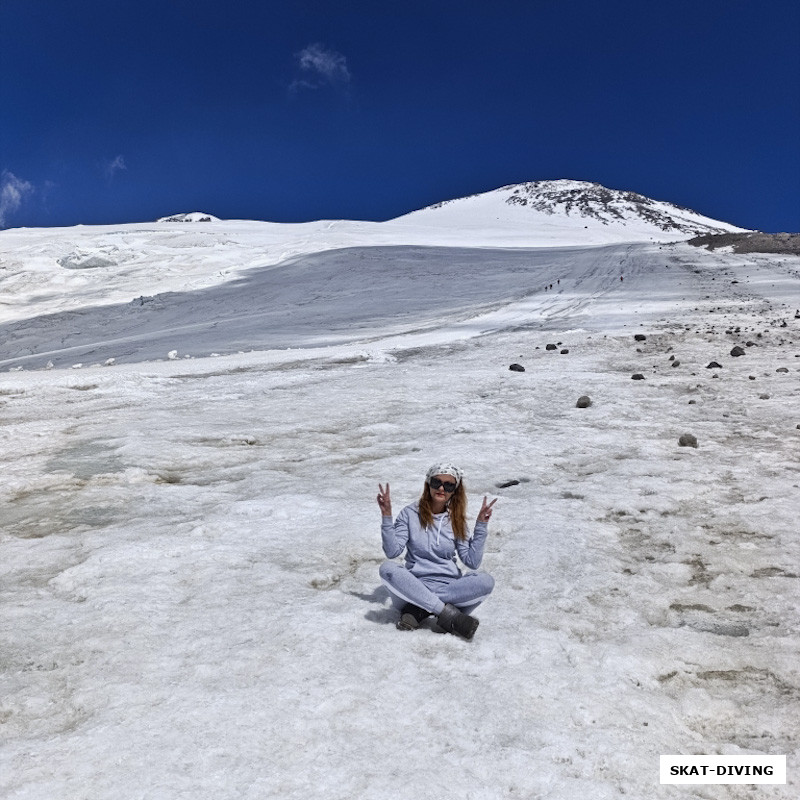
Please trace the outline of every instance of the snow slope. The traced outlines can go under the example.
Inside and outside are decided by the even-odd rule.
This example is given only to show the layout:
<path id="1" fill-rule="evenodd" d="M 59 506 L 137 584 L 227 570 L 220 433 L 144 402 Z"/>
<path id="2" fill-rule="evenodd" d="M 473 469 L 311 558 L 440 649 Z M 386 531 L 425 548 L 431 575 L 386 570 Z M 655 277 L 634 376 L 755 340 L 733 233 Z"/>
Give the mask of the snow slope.
<path id="1" fill-rule="evenodd" d="M 392 222 L 412 227 L 432 228 L 442 233 L 456 230 L 462 237 L 472 231 L 481 231 L 484 236 L 490 231 L 497 238 L 515 246 L 522 246 L 534 239 L 538 245 L 560 246 L 591 245 L 638 241 L 663 242 L 690 238 L 699 234 L 737 232 L 744 230 L 664 201 L 656 201 L 634 192 L 609 189 L 598 184 L 583 181 L 553 180 L 515 184 L 470 197 L 443 202 L 407 215 Z"/>
<path id="2" fill-rule="evenodd" d="M 126 303 L 140 297 L 212 287 L 236 279 L 251 269 L 279 265 L 298 256 L 344 248 L 385 246 L 527 248 L 592 246 L 638 242 L 669 242 L 688 239 L 699 233 L 742 230 L 665 203 L 587 183 L 568 181 L 550 181 L 514 186 L 428 208 L 384 223 L 341 220 L 291 224 L 241 221 L 196 221 L 211 216 L 198 212 L 166 218 L 156 223 L 45 229 L 13 229 L 0 232 L 0 323 L 94 305 Z"/>
<path id="3" fill-rule="evenodd" d="M 595 326 L 585 305 L 617 290 L 620 276 L 628 272 L 628 279 L 664 260 L 657 247 L 646 245 L 620 245 L 600 248 L 519 249 L 390 247 L 347 248 L 291 258 L 271 267 L 253 268 L 237 280 L 204 289 L 138 297 L 126 303 L 81 308 L 0 325 L 0 368 L 69 367 L 73 364 L 157 360 L 171 353 L 196 357 L 245 351 L 327 346 L 333 343 L 369 344 L 379 349 L 390 347 L 385 338 L 418 336 L 439 341 L 461 339 L 532 322 Z"/>
<path id="4" fill-rule="evenodd" d="M 87 359 L 81 369 L 40 370 L 5 358 L 0 387 L 3 480 L 0 495 L 0 795 L 11 800 L 350 798 L 647 798 L 727 800 L 794 798 L 798 791 L 800 545 L 797 536 L 800 258 L 727 253 L 648 242 L 530 251 L 475 249 L 473 241 L 365 247 L 363 241 L 301 254 L 273 228 L 268 266 L 241 223 L 206 223 L 156 235 L 151 228 L 123 231 L 128 257 L 118 284 L 107 267 L 65 270 L 66 277 L 107 273 L 108 295 L 93 281 L 48 298 L 21 283 L 31 307 L 8 296 L 2 339 L 27 336 L 26 346 Z M 417 498 L 428 464 L 442 456 L 463 464 L 473 518 L 483 496 L 498 497 L 484 566 L 497 580 L 496 593 L 476 612 L 482 623 L 471 644 L 426 630 L 403 634 L 376 570 L 381 561 L 377 483 L 390 481 L 396 510 Z M 658 786 L 658 755 L 670 753 L 788 754 L 786 786 Z M 137 306 L 114 306 L 171 247 L 148 252 L 160 236 L 195 237 L 161 282 L 175 293 Z M 4 264 L 59 251 L 61 239 L 90 250 L 77 232 L 4 232 Z M 226 246 L 253 261 L 242 279 L 213 281 L 215 269 L 234 269 Z M 231 353 L 201 359 L 214 329 Z M 306 227 L 309 239 L 331 235 L 320 224 Z M 677 446 L 686 432 L 697 435 L 698 448 Z M 116 367 L 91 365 L 114 352 Z M 593 397 L 590 409 L 574 407 L 584 393 Z"/>

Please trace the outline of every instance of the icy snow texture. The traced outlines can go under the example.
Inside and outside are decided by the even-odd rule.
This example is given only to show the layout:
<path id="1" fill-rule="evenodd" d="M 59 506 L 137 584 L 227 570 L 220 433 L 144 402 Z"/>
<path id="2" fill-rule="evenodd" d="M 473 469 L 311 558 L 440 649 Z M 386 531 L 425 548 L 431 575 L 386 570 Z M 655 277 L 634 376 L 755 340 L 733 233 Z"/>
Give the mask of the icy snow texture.
<path id="1" fill-rule="evenodd" d="M 11 800 L 398 798 L 749 798 L 744 786 L 657 786 L 659 753 L 787 753 L 790 784 L 758 788 L 760 798 L 796 797 L 800 690 L 798 651 L 798 405 L 800 258 L 726 254 L 647 242 L 537 251 L 484 250 L 495 235 L 481 228 L 458 239 L 452 231 L 424 241 L 360 223 L 317 223 L 295 229 L 250 223 L 210 223 L 202 228 L 147 227 L 2 232 L 4 369 L 21 366 L 7 343 L 8 332 L 57 352 L 85 335 L 82 369 L 4 371 L 0 377 L 0 427 L 3 479 L 0 489 L 0 795 Z M 484 566 L 498 580 L 494 595 L 476 612 L 482 623 L 472 643 L 422 630 L 403 634 L 376 573 L 381 557 L 376 484 L 390 481 L 396 511 L 417 497 L 427 465 L 440 456 L 462 463 L 473 516 L 483 495 L 498 496 Z M 204 325 L 218 313 L 217 342 L 249 352 L 202 359 L 190 324 Z M 109 340 L 135 341 L 125 306 L 158 322 L 124 352 Z M 74 264 L 95 252 L 116 265 L 74 270 L 56 264 L 72 253 Z M 260 287 L 265 317 L 246 309 L 248 287 Z M 727 356 L 733 344 L 755 341 L 742 359 Z M 686 431 L 698 436 L 698 449 L 677 446 Z M 110 355 L 120 357 L 115 367 L 89 366 Z M 594 401 L 588 409 L 574 408 L 583 393 Z M 71 367 L 68 352 L 47 357 Z"/>

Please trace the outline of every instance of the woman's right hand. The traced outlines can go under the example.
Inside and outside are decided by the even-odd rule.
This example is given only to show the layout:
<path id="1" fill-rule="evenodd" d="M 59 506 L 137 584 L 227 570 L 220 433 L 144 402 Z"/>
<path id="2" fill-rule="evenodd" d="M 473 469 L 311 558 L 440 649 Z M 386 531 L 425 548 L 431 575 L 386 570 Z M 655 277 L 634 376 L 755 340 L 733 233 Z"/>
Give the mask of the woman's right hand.
<path id="1" fill-rule="evenodd" d="M 380 483 L 379 486 L 379 492 L 377 496 L 377 501 L 381 510 L 382 516 L 392 517 L 392 513 L 390 493 L 390 488 L 388 482 L 384 488 Z"/>

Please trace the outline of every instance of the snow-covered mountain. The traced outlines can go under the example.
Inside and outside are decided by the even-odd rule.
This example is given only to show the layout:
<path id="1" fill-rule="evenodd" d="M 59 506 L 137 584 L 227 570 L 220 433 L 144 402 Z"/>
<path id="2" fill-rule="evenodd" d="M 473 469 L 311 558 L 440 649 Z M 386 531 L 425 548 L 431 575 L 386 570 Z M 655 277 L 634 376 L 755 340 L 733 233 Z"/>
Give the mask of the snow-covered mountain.
<path id="1" fill-rule="evenodd" d="M 572 181 L 541 181 L 510 186 L 485 193 L 442 203 L 384 222 L 341 220 L 291 223 L 221 220 L 204 212 L 177 214 L 150 223 L 42 229 L 13 229 L 0 232 L 0 264 L 3 280 L 0 290 L 0 323 L 87 306 L 129 302 L 133 298 L 167 292 L 195 290 L 230 282 L 257 267 L 277 266 L 297 257 L 351 247 L 383 247 L 387 246 L 501 248 L 585 247 L 635 243 L 659 243 L 689 239 L 695 235 L 742 230 L 666 203 L 588 183 Z"/>
<path id="2" fill-rule="evenodd" d="M 659 783 L 658 753 L 784 755 L 799 763 L 800 675 L 798 660 L 798 376 L 800 344 L 800 257 L 695 248 L 637 211 L 649 204 L 610 196 L 608 203 L 511 187 L 386 222 L 148 224 L 0 232 L 0 741 L 0 797 L 9 800 L 97 799 L 330 800 L 416 798 L 631 798 L 743 800 L 755 787 L 715 786 L 712 793 Z M 390 482 L 395 513 L 418 498 L 427 466 L 443 457 L 463 466 L 472 523 L 483 496 L 497 498 L 483 563 L 497 587 L 477 612 L 481 627 L 471 643 L 423 629 L 403 633 L 378 573 L 382 552 L 377 482 Z M 797 769 L 780 785 L 757 787 L 758 800 L 798 797 Z"/>
<path id="3" fill-rule="evenodd" d="M 220 222 L 219 218 L 204 212 L 187 212 L 160 218 L 157 222 L 167 222 L 171 223 L 176 222 Z"/>
<path id="4" fill-rule="evenodd" d="M 570 180 L 545 180 L 505 186 L 492 191 L 438 203 L 400 218 L 404 223 L 434 227 L 445 230 L 469 230 L 478 227 L 517 232 L 521 236 L 536 237 L 538 241 L 563 246 L 570 240 L 576 244 L 591 244 L 627 241 L 673 241 L 703 234 L 738 232 L 744 230 L 671 203 L 651 199 L 635 192 L 610 189 L 596 183 Z"/>
<path id="5" fill-rule="evenodd" d="M 562 213 L 568 216 L 577 215 L 584 218 L 596 219 L 608 225 L 615 223 L 629 224 L 633 221 L 643 221 L 654 225 L 665 232 L 692 233 L 700 229 L 709 229 L 715 232 L 729 232 L 733 226 L 707 218 L 691 210 L 667 202 L 653 200 L 635 192 L 610 189 L 595 183 L 561 180 L 532 182 L 509 187 L 511 194 L 505 202 L 531 208 L 552 215 Z"/>

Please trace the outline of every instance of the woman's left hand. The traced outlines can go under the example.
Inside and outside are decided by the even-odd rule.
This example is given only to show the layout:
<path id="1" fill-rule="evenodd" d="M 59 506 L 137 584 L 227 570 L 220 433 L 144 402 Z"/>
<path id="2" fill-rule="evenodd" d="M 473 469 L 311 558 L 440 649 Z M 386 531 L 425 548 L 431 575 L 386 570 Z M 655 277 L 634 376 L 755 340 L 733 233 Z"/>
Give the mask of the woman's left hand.
<path id="1" fill-rule="evenodd" d="M 487 496 L 484 496 L 482 506 L 477 517 L 477 521 L 487 523 L 491 517 L 492 513 L 492 508 L 499 498 L 495 498 L 492 502 L 487 504 Z"/>

